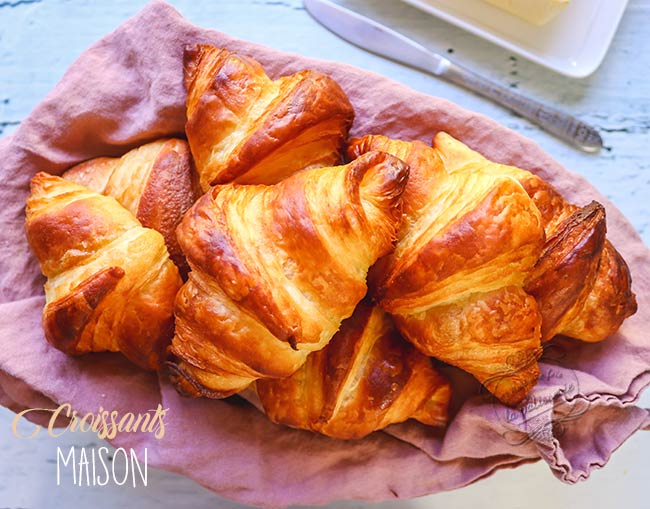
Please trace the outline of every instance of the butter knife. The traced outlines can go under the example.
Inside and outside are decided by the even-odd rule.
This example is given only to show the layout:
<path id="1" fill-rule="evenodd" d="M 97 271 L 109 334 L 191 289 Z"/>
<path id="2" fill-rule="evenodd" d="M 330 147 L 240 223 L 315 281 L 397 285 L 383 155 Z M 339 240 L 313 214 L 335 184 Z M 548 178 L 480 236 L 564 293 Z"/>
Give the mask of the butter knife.
<path id="1" fill-rule="evenodd" d="M 518 92 L 497 83 L 430 51 L 420 44 L 377 22 L 328 0 L 303 0 L 303 4 L 312 17 L 329 30 L 343 39 L 361 48 L 400 63 L 404 63 L 480 94 L 530 120 L 552 134 L 586 152 L 597 152 L 603 147 L 602 138 L 596 129 L 573 116 L 525 96 Z"/>

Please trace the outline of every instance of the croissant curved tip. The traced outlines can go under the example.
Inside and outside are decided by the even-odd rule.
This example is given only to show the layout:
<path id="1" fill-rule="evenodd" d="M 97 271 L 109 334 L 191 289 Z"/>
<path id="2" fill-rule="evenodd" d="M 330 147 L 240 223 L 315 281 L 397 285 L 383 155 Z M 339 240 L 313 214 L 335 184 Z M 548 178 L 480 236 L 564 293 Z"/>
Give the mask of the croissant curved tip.
<path id="1" fill-rule="evenodd" d="M 371 151 L 362 155 L 351 163 L 352 174 L 359 180 L 362 197 L 376 203 L 391 207 L 397 206 L 408 180 L 410 168 L 405 162 L 385 152 L 377 151 Z"/>
<path id="2" fill-rule="evenodd" d="M 371 145 L 370 141 L 373 135 L 366 135 L 362 137 L 354 137 L 349 140 L 346 155 L 349 161 L 351 161 L 359 157 L 363 154 L 371 150 Z"/>
<path id="3" fill-rule="evenodd" d="M 433 142 L 434 146 L 440 144 L 448 143 L 452 142 L 456 142 L 459 140 L 457 140 L 452 136 L 446 132 L 444 131 L 438 131 L 433 137 Z"/>
<path id="4" fill-rule="evenodd" d="M 583 207 L 576 213 L 576 217 L 581 221 L 592 217 L 598 221 L 605 219 L 606 212 L 604 206 L 598 202 L 593 199 L 589 204 Z"/>
<path id="5" fill-rule="evenodd" d="M 167 372 L 168 377 L 179 394 L 183 396 L 197 398 L 204 397 L 212 399 L 222 399 L 239 392 L 239 389 L 224 391 L 216 391 L 207 388 L 199 381 L 187 370 L 182 367 L 183 362 L 172 357 L 163 363 L 163 367 Z"/>
<path id="6" fill-rule="evenodd" d="M 428 425 L 441 427 L 446 426 L 449 418 L 449 408 L 452 390 L 449 381 L 436 371 L 435 373 L 436 386 L 429 397 L 411 417 L 424 424 Z"/>
<path id="7" fill-rule="evenodd" d="M 109 267 L 94 274 L 82 282 L 68 295 L 64 298 L 47 304 L 43 313 L 43 324 L 46 338 L 50 344 L 62 351 L 69 354 L 79 353 L 77 347 L 85 328 L 92 316 L 94 311 L 105 296 L 114 289 L 125 274 L 124 270 L 119 267 Z"/>
<path id="8" fill-rule="evenodd" d="M 517 407 L 521 405 L 529 395 L 532 389 L 536 384 L 540 374 L 539 366 L 537 360 L 541 355 L 542 349 L 538 347 L 528 358 L 529 362 L 516 368 L 509 368 L 508 373 L 497 373 L 482 381 L 485 388 L 502 403 L 511 407 Z"/>
<path id="9" fill-rule="evenodd" d="M 31 178 L 30 183 L 30 194 L 35 195 L 45 190 L 47 186 L 58 179 L 58 177 L 42 171 L 37 173 Z"/>
<path id="10" fill-rule="evenodd" d="M 216 47 L 212 45 L 203 43 L 192 43 L 184 46 L 183 53 L 183 60 L 184 64 L 189 61 L 195 60 L 201 55 L 206 52 L 215 51 L 217 52 L 222 51 L 221 48 Z"/>
<path id="11" fill-rule="evenodd" d="M 548 341 L 566 326 L 566 317 L 577 306 L 581 308 L 587 295 L 583 289 L 593 287 L 605 243 L 606 225 L 605 211 L 604 206 L 593 200 L 590 204 L 577 210 L 560 224 L 553 236 L 549 238 L 525 288 L 537 300 L 542 318 L 542 341 Z"/>
<path id="12" fill-rule="evenodd" d="M 593 238 L 593 245 L 589 254 L 593 257 L 599 257 L 604 247 L 606 230 L 606 215 L 604 207 L 596 201 L 592 202 L 576 211 L 559 226 L 558 231 L 553 238 L 549 239 L 546 251 L 556 249 L 558 245 L 565 244 L 575 249 L 584 251 L 588 240 Z"/>
<path id="13" fill-rule="evenodd" d="M 199 43 L 185 45 L 183 52 L 183 60 L 184 82 L 186 90 L 189 90 L 192 83 L 195 79 L 199 69 L 201 61 L 205 55 L 211 52 L 215 52 L 218 53 L 224 50 L 208 44 Z"/>
<path id="14" fill-rule="evenodd" d="M 32 177 L 31 181 L 34 182 L 38 182 L 48 180 L 54 178 L 54 176 L 46 172 L 40 171 L 39 171 Z"/>

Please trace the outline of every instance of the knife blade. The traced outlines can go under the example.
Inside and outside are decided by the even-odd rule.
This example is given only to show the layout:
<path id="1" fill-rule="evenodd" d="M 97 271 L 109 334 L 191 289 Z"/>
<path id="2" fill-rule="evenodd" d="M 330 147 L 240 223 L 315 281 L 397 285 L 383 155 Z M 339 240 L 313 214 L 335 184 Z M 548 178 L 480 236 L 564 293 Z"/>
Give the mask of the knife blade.
<path id="1" fill-rule="evenodd" d="M 486 97 L 532 121 L 542 128 L 585 152 L 598 152 L 603 146 L 602 138 L 596 129 L 575 117 L 495 82 L 451 61 L 447 58 L 433 52 L 402 34 L 375 21 L 328 0 L 303 0 L 304 7 L 314 19 L 339 37 L 365 50 L 434 75 Z"/>

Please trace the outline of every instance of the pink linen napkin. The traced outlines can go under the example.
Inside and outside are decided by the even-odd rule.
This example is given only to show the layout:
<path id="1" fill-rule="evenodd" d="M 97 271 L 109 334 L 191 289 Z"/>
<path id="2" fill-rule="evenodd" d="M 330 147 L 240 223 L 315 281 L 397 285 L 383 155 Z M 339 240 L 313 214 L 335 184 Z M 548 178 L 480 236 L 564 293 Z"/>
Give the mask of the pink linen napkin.
<path id="1" fill-rule="evenodd" d="M 650 383 L 650 253 L 622 214 L 582 178 L 566 170 L 529 140 L 484 117 L 442 99 L 423 95 L 381 76 L 337 63 L 320 61 L 284 53 L 189 24 L 169 5 L 156 1 L 83 53 L 53 90 L 22 123 L 14 135 L 0 141 L 0 221 L 0 342 L 0 403 L 16 411 L 68 402 L 80 413 L 97 412 L 99 406 L 120 412 L 145 412 L 161 403 L 167 410 L 165 436 L 160 441 L 148 434 L 121 433 L 111 442 L 117 447 L 148 448 L 149 464 L 187 475 L 220 495 L 248 504 L 279 507 L 294 504 L 318 504 L 341 499 L 379 500 L 414 497 L 463 487 L 501 468 L 544 459 L 558 478 L 570 483 L 586 478 L 594 467 L 606 464 L 611 453 L 634 432 L 650 424 L 649 412 L 634 405 L 642 389 Z M 182 53 L 185 45 L 200 41 L 244 53 L 260 61 L 272 78 L 307 68 L 318 69 L 333 76 L 347 92 L 357 112 L 352 134 L 380 133 L 394 137 L 429 141 L 438 130 L 446 131 L 492 159 L 524 168 L 544 176 L 574 203 L 584 204 L 595 198 L 607 207 L 609 236 L 631 266 L 640 311 L 627 321 L 616 336 L 598 344 L 583 344 L 563 339 L 545 351 L 541 364 L 542 378 L 524 407 L 518 411 L 504 407 L 482 395 L 476 381 L 452 368 L 446 369 L 454 384 L 453 418 L 445 433 L 412 422 L 393 426 L 359 441 L 345 442 L 274 425 L 249 404 L 238 398 L 220 401 L 186 399 L 178 395 L 167 380 L 138 370 L 117 354 L 95 354 L 73 359 L 47 345 L 41 326 L 44 281 L 24 236 L 24 206 L 30 178 L 39 170 L 59 174 L 72 165 L 92 157 L 121 154 L 135 146 L 161 136 L 182 135 L 185 119 L 185 93 L 182 83 Z"/>

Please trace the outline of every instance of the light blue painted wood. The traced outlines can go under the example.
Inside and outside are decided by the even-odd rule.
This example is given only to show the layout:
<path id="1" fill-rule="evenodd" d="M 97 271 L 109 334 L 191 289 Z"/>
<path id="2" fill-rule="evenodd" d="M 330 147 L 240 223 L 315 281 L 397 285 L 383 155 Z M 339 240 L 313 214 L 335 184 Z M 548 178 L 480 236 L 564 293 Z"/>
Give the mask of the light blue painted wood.
<path id="1" fill-rule="evenodd" d="M 453 58 L 488 76 L 569 111 L 601 128 L 608 149 L 596 156 L 579 153 L 524 120 L 472 94 L 418 72 L 368 54 L 350 46 L 323 29 L 306 14 L 299 0 L 172 0 L 172 4 L 191 21 L 276 48 L 315 57 L 347 62 L 388 76 L 423 92 L 443 97 L 487 115 L 533 139 L 568 168 L 585 176 L 624 212 L 644 238 L 646 245 L 650 244 L 650 96 L 650 39 L 646 27 L 650 16 L 650 0 L 631 0 L 611 49 L 601 68 L 586 80 L 572 80 L 543 69 L 396 0 L 340 0 L 345 3 L 391 25 L 440 52 L 453 52 Z M 142 0 L 115 0 L 108 2 L 85 0 L 0 0 L 0 136 L 10 133 L 61 77 L 66 68 L 86 47 L 140 9 L 146 2 Z M 0 507 L 50 508 L 67 506 L 109 508 L 120 506 L 150 508 L 182 507 L 231 509 L 244 507 L 221 499 L 182 476 L 150 469 L 149 487 L 75 487 L 68 481 L 56 487 L 56 446 L 100 444 L 92 435 L 68 435 L 65 439 L 51 440 L 44 435 L 33 441 L 20 441 L 11 436 L 12 413 L 0 408 Z M 474 508 L 489 501 L 489 507 L 564 507 L 587 508 L 623 505 L 633 508 L 644 507 L 650 451 L 650 435 L 639 432 L 615 454 L 605 469 L 594 473 L 589 481 L 570 488 L 557 482 L 542 462 L 503 472 L 462 490 L 412 501 L 371 505 L 380 508 L 430 508 L 437 507 Z M 371 507 L 360 503 L 336 504 L 338 508 Z"/>

